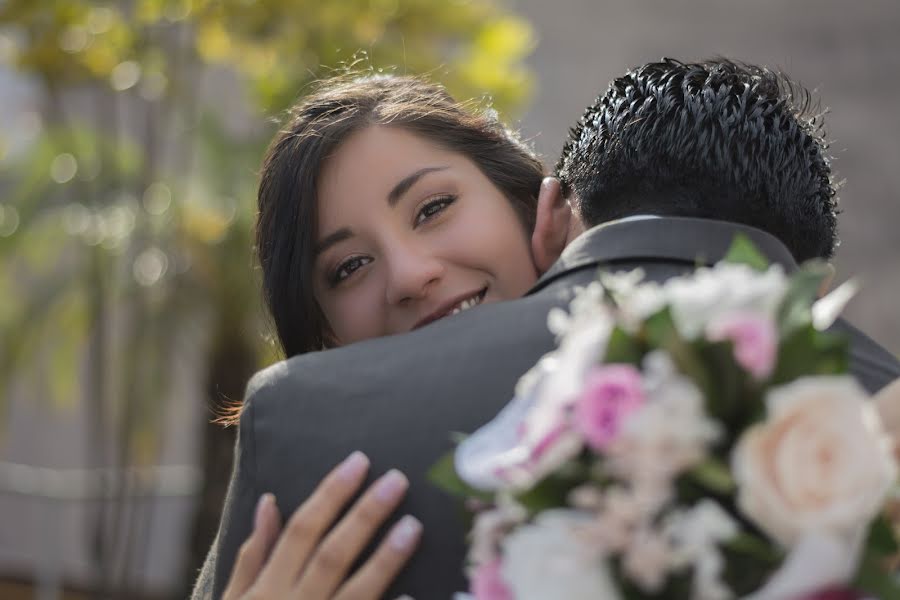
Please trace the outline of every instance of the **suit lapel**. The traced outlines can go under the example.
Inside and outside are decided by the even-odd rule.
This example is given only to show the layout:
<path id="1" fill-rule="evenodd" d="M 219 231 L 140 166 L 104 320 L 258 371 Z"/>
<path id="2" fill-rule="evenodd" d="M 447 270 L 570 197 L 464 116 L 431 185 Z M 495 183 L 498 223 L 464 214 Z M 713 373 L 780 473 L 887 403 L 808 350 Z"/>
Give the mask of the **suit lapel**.
<path id="1" fill-rule="evenodd" d="M 676 263 L 711 265 L 724 258 L 737 234 L 745 235 L 770 262 L 780 264 L 789 272 L 798 267 L 789 251 L 777 238 L 764 231 L 743 225 L 716 220 L 673 217 L 659 218 L 629 219 L 601 224 L 586 231 L 567 246 L 558 260 L 539 279 L 527 294 L 533 294 L 567 273 L 586 268 L 626 261 L 660 261 Z"/>

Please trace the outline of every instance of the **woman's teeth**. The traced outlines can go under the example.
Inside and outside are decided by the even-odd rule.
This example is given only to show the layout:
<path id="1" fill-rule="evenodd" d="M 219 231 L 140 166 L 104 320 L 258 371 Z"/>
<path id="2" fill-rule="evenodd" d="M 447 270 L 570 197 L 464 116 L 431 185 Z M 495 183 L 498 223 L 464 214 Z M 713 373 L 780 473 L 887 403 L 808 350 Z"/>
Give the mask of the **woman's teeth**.
<path id="1" fill-rule="evenodd" d="M 455 307 L 448 313 L 450 316 L 455 315 L 463 311 L 478 305 L 483 299 L 484 295 L 484 291 L 477 294 L 471 298 L 463 301 Z"/>

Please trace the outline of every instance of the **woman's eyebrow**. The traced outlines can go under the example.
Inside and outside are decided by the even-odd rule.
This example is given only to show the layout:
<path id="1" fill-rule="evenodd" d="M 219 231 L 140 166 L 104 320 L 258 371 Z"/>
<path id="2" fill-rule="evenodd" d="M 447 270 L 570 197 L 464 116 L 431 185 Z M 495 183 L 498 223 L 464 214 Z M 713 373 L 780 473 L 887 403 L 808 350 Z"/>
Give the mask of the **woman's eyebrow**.
<path id="1" fill-rule="evenodd" d="M 389 206 L 394 207 L 402 196 L 420 179 L 427 174 L 438 171 L 446 170 L 449 166 L 438 166 L 434 167 L 426 167 L 418 170 L 399 181 L 388 194 L 387 199 Z"/>
<path id="2" fill-rule="evenodd" d="M 326 250 L 330 247 L 340 242 L 353 237 L 354 233 L 351 229 L 344 227 L 326 236 L 315 245 L 313 256 L 316 257 Z"/>

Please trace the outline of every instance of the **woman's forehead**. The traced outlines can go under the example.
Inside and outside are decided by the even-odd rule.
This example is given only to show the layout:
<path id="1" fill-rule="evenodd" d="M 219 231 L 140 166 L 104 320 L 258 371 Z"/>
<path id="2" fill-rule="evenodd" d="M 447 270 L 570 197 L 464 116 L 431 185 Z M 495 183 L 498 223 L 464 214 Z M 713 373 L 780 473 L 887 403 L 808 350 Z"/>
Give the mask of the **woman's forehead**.
<path id="1" fill-rule="evenodd" d="M 319 181 L 318 194 L 323 207 L 334 202 L 356 202 L 355 198 L 376 196 L 388 199 L 390 192 L 401 182 L 420 171 L 442 172 L 448 175 L 465 174 L 470 177 L 470 162 L 465 156 L 446 149 L 417 134 L 397 127 L 372 126 L 351 135 L 323 165 Z"/>

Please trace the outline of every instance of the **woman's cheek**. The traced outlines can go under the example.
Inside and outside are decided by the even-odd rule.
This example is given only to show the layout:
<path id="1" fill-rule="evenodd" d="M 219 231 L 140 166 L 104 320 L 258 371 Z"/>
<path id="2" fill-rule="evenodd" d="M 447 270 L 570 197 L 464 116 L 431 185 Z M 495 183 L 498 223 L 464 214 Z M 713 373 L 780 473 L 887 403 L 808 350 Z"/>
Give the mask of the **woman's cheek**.
<path id="1" fill-rule="evenodd" d="M 360 281 L 360 284 L 341 292 L 339 297 L 333 303 L 333 314 L 328 314 L 329 322 L 334 324 L 333 329 L 339 345 L 344 345 L 358 341 L 385 335 L 383 319 L 383 296 L 380 304 L 375 286 Z"/>

